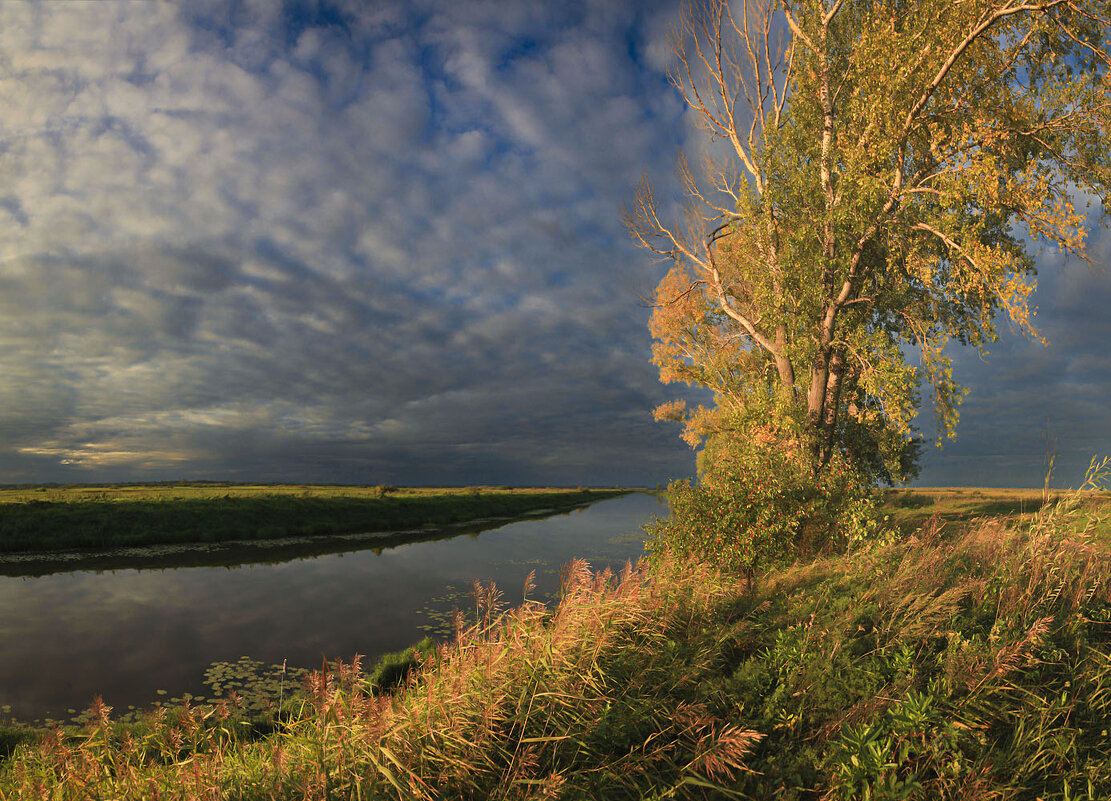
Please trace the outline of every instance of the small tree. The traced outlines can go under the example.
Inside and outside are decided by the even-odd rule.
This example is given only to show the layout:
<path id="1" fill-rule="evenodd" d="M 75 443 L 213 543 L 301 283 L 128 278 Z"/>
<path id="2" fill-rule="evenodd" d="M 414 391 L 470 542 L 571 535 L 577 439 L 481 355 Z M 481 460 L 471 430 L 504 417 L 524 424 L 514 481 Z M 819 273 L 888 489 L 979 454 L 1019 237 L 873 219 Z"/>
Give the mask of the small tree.
<path id="1" fill-rule="evenodd" d="M 715 406 L 691 410 L 676 402 L 657 409 L 657 418 L 683 421 L 691 445 L 734 437 L 738 423 L 778 431 L 797 419 L 808 466 L 820 474 L 841 454 L 874 478 L 899 481 L 912 469 L 920 385 L 930 385 L 941 435 L 953 436 L 962 389 L 954 380 L 945 345 L 952 340 L 982 349 L 996 337 L 996 318 L 1002 311 L 1018 331 L 1038 338 L 1030 303 L 1036 250 L 1047 245 L 1087 262 L 1083 208 L 1090 200 L 1104 201 L 1109 183 L 1108 31 L 1108 4 L 1092 0 L 782 0 L 707 0 L 689 7 L 674 32 L 672 79 L 711 141 L 724 143 L 725 157 L 711 147 L 697 172 L 682 158 L 679 170 L 690 201 L 682 224 L 666 222 L 647 182 L 624 217 L 634 240 L 674 263 L 656 290 L 651 326 L 660 378 L 713 389 Z M 921 353 L 921 367 L 907 360 L 908 348 Z"/>

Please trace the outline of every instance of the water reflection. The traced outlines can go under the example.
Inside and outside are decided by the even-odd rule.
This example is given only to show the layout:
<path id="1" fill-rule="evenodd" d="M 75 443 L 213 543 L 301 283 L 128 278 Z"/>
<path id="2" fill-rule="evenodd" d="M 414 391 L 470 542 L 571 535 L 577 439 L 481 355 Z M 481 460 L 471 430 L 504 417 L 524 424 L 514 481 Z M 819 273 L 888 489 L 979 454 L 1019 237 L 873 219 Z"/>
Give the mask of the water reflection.
<path id="1" fill-rule="evenodd" d="M 560 565 L 579 555 L 595 565 L 616 567 L 641 555 L 640 525 L 661 510 L 654 496 L 632 495 L 601 502 L 571 514 L 507 524 L 482 533 L 379 549 L 352 550 L 279 562 L 228 566 L 86 570 L 0 579 L 0 702 L 19 718 L 69 717 L 68 709 L 84 709 L 97 692 L 118 710 L 151 703 L 162 689 L 171 695 L 204 694 L 203 671 L 210 663 L 248 657 L 262 661 L 308 666 L 360 653 L 370 657 L 406 646 L 445 618 L 474 578 L 496 580 L 510 602 L 518 601 L 527 572 L 537 570 L 537 597 L 556 591 Z"/>

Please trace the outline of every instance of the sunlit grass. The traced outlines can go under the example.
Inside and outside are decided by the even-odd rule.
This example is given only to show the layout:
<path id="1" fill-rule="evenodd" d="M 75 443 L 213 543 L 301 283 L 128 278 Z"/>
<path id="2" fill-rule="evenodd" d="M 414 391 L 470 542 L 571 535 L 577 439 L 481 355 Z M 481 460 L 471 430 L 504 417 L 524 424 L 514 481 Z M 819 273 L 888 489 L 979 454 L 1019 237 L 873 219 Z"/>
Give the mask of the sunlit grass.
<path id="1" fill-rule="evenodd" d="M 672 555 L 613 576 L 574 562 L 566 571 L 560 604 L 552 610 L 529 600 L 507 611 L 497 588 L 481 584 L 453 642 L 443 645 L 393 693 L 380 693 L 356 665 L 331 666 L 270 721 L 242 720 L 232 701 L 162 712 L 137 726 L 117 725 L 104 708 L 93 709 L 82 731 L 58 731 L 18 745 L 0 771 L 0 798 L 467 798 L 1046 799 L 1111 798 L 1111 557 L 1084 526 L 1083 497 L 1073 497 L 1021 521 L 985 520 L 963 528 L 937 518 L 912 532 L 895 532 L 851 552 L 811 557 L 748 582 Z"/>
<path id="2" fill-rule="evenodd" d="M 978 488 L 915 488 L 886 490 L 882 496 L 882 512 L 890 518 L 891 523 L 904 530 L 911 531 L 923 525 L 934 515 L 944 523 L 966 527 L 983 518 L 1005 518 L 1018 525 L 1029 523 L 1044 505 L 1071 499 L 1075 508 L 1073 518 L 1083 527 L 1094 522 L 1098 536 L 1111 542 L 1111 493 L 1101 490 L 1086 490 L 1081 492 L 1058 490 Z"/>

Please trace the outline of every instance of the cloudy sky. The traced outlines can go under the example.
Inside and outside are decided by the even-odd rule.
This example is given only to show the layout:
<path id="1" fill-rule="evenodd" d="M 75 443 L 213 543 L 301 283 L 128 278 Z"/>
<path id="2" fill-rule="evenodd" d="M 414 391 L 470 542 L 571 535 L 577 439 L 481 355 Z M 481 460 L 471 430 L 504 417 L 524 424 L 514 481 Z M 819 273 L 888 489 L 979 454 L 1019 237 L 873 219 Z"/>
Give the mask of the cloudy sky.
<path id="1" fill-rule="evenodd" d="M 628 242 L 617 214 L 644 172 L 668 195 L 677 151 L 698 137 L 664 78 L 667 29 L 678 2 L 455 0 L 316 2 L 5 2 L 0 10 L 0 482 L 206 478 L 374 483 L 653 484 L 693 472 L 693 457 L 672 427 L 651 422 L 650 409 L 674 393 L 656 383 L 642 300 L 665 270 Z M 986 362 L 962 353 L 959 374 L 970 387 L 958 442 L 926 457 L 923 484 L 1040 485 L 1048 431 L 1062 484 L 1077 484 L 1091 455 L 1110 452 L 1111 276 L 1046 261 L 1038 299 L 1050 349 L 1009 336 Z"/>

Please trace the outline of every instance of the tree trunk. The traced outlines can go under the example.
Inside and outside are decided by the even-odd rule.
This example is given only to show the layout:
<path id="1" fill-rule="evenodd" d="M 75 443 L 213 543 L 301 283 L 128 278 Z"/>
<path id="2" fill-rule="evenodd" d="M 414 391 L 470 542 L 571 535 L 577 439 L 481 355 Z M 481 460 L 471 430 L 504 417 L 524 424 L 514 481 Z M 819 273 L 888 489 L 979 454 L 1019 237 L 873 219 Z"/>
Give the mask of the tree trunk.
<path id="1" fill-rule="evenodd" d="M 824 467 L 829 461 L 834 451 L 840 407 L 840 401 L 846 368 L 844 355 L 836 349 L 831 356 L 820 429 L 818 433 L 821 450 L 819 457 L 819 466 Z"/>
<path id="2" fill-rule="evenodd" d="M 807 397 L 807 409 L 811 440 L 810 444 L 815 472 L 823 465 L 823 426 L 825 405 L 830 373 L 829 364 L 828 350 L 820 348 L 814 359 L 811 369 L 811 376 L 809 389 Z"/>
<path id="3" fill-rule="evenodd" d="M 785 324 L 780 324 L 777 328 L 775 334 L 775 349 L 773 353 L 780 383 L 781 394 L 784 399 L 792 400 L 795 392 L 795 379 L 793 366 L 787 353 L 787 328 Z"/>

